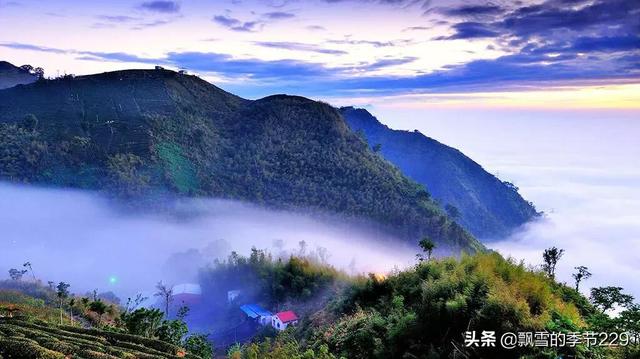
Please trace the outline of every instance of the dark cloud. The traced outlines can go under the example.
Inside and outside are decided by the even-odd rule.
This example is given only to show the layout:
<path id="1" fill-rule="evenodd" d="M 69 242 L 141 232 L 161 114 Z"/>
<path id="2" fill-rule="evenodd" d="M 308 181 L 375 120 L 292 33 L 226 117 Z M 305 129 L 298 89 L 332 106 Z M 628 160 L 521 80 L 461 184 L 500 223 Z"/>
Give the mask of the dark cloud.
<path id="1" fill-rule="evenodd" d="M 589 83 L 605 79 L 610 82 L 628 81 L 632 79 L 636 81 L 640 79 L 637 63 L 633 63 L 634 59 L 623 56 L 588 57 L 568 54 L 558 56 L 517 54 L 504 56 L 493 60 L 477 60 L 463 65 L 449 66 L 440 71 L 412 77 L 393 77 L 385 76 L 349 79 L 333 84 L 332 91 L 375 91 L 379 93 L 436 92 L 454 91 L 459 92 L 469 92 L 499 90 L 508 90 L 522 87 L 569 81 L 576 83 Z"/>
<path id="2" fill-rule="evenodd" d="M 233 31 L 242 32 L 254 32 L 260 30 L 264 23 L 257 21 L 251 21 L 243 22 L 238 19 L 223 15 L 217 15 L 213 17 L 212 21 Z"/>
<path id="3" fill-rule="evenodd" d="M 435 38 L 439 40 L 464 39 L 493 39 L 495 48 L 512 54 L 493 60 L 475 61 L 461 67 L 457 66 L 447 68 L 448 72 L 429 76 L 421 79 L 449 85 L 473 82 L 478 83 L 485 81 L 490 85 L 509 82 L 556 81 L 564 79 L 585 81 L 603 79 L 637 78 L 639 75 L 631 60 L 640 53 L 640 1 L 614 0 L 548 0 L 538 4 L 503 8 L 493 5 L 467 5 L 438 11 L 449 16 L 465 18 L 451 25 L 452 34 Z M 484 16 L 484 21 L 470 20 L 475 16 Z"/>
<path id="4" fill-rule="evenodd" d="M 162 62 L 157 59 L 149 58 L 145 58 L 139 57 L 135 55 L 130 54 L 121 52 L 102 52 L 84 51 L 80 51 L 77 58 L 84 60 L 101 61 L 122 62 L 143 63 L 152 64 L 156 64 Z"/>
<path id="5" fill-rule="evenodd" d="M 195 71 L 217 73 L 229 77 L 248 77 L 264 79 L 281 80 L 302 80 L 324 76 L 332 76 L 332 71 L 319 64 L 295 60 L 280 60 L 268 61 L 256 59 L 237 59 L 226 54 L 194 52 L 172 52 L 167 55 L 166 62 Z"/>
<path id="6" fill-rule="evenodd" d="M 402 65 L 410 63 L 415 61 L 419 58 L 415 57 L 403 57 L 401 58 L 391 58 L 381 59 L 374 62 L 362 65 L 357 67 L 358 70 L 373 71 L 378 70 L 389 67 Z"/>
<path id="7" fill-rule="evenodd" d="M 464 20 L 453 25 L 454 34 L 449 38 L 462 38 L 485 37 L 476 35 L 489 34 L 493 36 L 516 37 L 523 41 L 536 37 L 545 41 L 556 41 L 559 37 L 568 38 L 575 36 L 584 36 L 585 32 L 595 35 L 606 35 L 637 34 L 640 29 L 640 2 L 623 0 L 598 0 L 591 2 L 585 2 L 581 0 L 548 0 L 542 3 L 507 9 L 492 5 L 468 5 L 455 8 L 439 9 L 441 13 L 452 16 L 467 16 L 488 15 L 492 17 L 483 23 Z"/>
<path id="8" fill-rule="evenodd" d="M 260 46 L 272 48 L 292 50 L 293 51 L 298 51 L 320 53 L 325 54 L 340 55 L 347 54 L 347 52 L 340 50 L 325 48 L 321 46 L 313 44 L 300 43 L 296 42 L 276 42 L 260 41 L 254 43 Z"/>
<path id="9" fill-rule="evenodd" d="M 169 1 L 160 0 L 154 1 L 144 2 L 139 5 L 140 8 L 145 10 L 163 13 L 176 13 L 180 11 L 180 4 L 173 1 Z"/>
<path id="10" fill-rule="evenodd" d="M 491 4 L 487 4 L 483 5 L 465 5 L 457 7 L 447 8 L 442 8 L 437 10 L 445 15 L 452 16 L 457 16 L 461 17 L 466 16 L 473 16 L 490 15 L 501 14 L 504 10 L 499 6 Z"/>
<path id="11" fill-rule="evenodd" d="M 296 16 L 294 13 L 281 11 L 275 11 L 273 12 L 268 12 L 261 15 L 250 21 L 242 21 L 239 19 L 226 15 L 217 15 L 213 17 L 212 21 L 233 31 L 242 32 L 256 32 L 262 30 L 263 27 L 269 23 L 272 22 L 294 18 Z"/>
<path id="12" fill-rule="evenodd" d="M 60 49 L 53 48 L 34 45 L 29 44 L 17 43 L 2 43 L 0 46 L 7 48 L 15 49 L 20 50 L 27 50 L 43 52 L 50 53 L 59 54 L 63 54 L 68 53 L 68 51 Z"/>
<path id="13" fill-rule="evenodd" d="M 288 12 L 276 11 L 278 12 L 270 12 L 263 14 L 264 17 L 268 19 L 273 20 L 287 19 L 294 18 L 296 15 L 292 13 Z"/>
<path id="14" fill-rule="evenodd" d="M 499 36 L 501 34 L 495 30 L 489 25 L 483 23 L 477 22 L 462 22 L 454 25 L 452 27 L 455 31 L 453 35 L 449 36 L 439 37 L 435 39 L 440 40 L 470 39 L 476 38 L 490 38 Z"/>
<path id="15" fill-rule="evenodd" d="M 144 18 L 120 15 L 102 15 L 95 17 L 100 21 L 93 24 L 92 27 L 97 29 L 106 28 L 113 28 L 117 26 L 126 25 L 132 30 L 142 30 L 147 28 L 160 26 L 168 24 L 174 21 L 180 15 L 177 15 L 171 18 L 159 19 L 152 19 L 148 20 Z"/>
<path id="16" fill-rule="evenodd" d="M 571 4 L 550 0 L 544 3 L 520 8 L 505 15 L 504 19 L 498 21 L 497 25 L 516 35 L 523 36 L 546 34 L 559 30 L 576 31 L 590 30 L 599 32 L 606 31 L 609 26 L 614 26 L 620 31 L 638 30 L 640 22 L 640 2 L 623 0 L 599 0 L 577 8 Z"/>
<path id="17" fill-rule="evenodd" d="M 160 61 L 157 59 L 139 57 L 134 55 L 121 52 L 101 52 L 85 51 L 69 50 L 19 43 L 0 43 L 0 47 L 22 50 L 26 50 L 57 54 L 67 54 L 76 55 L 78 59 L 100 61 L 134 62 L 139 63 L 147 63 L 154 64 Z"/>

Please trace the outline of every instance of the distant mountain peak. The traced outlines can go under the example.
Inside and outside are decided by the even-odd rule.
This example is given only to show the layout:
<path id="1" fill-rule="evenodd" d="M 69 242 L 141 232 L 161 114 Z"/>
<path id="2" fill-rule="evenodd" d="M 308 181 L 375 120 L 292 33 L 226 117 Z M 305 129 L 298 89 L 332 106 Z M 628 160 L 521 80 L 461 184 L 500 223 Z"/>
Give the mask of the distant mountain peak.
<path id="1" fill-rule="evenodd" d="M 6 61 L 0 61 L 0 90 L 12 87 L 23 84 L 28 84 L 36 81 L 37 79 L 34 75 L 25 70 L 10 63 Z"/>
<path id="2" fill-rule="evenodd" d="M 538 215 L 532 204 L 524 200 L 513 187 L 499 180 L 457 149 L 447 146 L 423 134 L 417 130 L 412 131 L 394 130 L 381 123 L 378 119 L 366 110 L 350 106 L 339 109 L 353 131 L 362 131 L 370 145 L 378 150 L 382 156 L 395 165 L 406 175 L 425 186 L 442 207 L 449 210 L 451 216 L 464 227 L 480 239 L 495 239 L 503 237 L 521 225 Z"/>
<path id="3" fill-rule="evenodd" d="M 19 68 L 6 61 L 1 61 L 0 59 L 0 70 L 16 69 Z"/>

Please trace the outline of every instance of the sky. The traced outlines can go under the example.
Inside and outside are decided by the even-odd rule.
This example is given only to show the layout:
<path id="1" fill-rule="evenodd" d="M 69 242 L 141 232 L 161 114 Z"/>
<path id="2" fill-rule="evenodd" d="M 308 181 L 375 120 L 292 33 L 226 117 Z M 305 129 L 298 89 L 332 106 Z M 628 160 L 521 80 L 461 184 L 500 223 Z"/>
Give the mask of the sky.
<path id="1" fill-rule="evenodd" d="M 156 65 L 187 70 L 244 97 L 257 98 L 276 93 L 298 94 L 336 104 L 374 105 L 379 104 L 417 108 L 449 106 L 507 107 L 640 108 L 640 2 L 623 0 L 472 1 L 464 0 L 347 0 L 112 1 L 100 2 L 61 0 L 0 0 L 0 58 L 18 65 L 26 63 L 45 68 L 48 77 L 68 73 L 79 75 L 128 68 L 148 68 Z"/>
<path id="2" fill-rule="evenodd" d="M 533 202 L 537 209 L 545 213 L 543 219 L 526 225 L 508 238 L 496 241 L 486 242 L 487 246 L 516 261 L 524 260 L 527 265 L 540 267 L 544 249 L 554 246 L 566 250 L 558 265 L 558 280 L 572 285 L 576 266 L 587 266 L 594 275 L 580 287 L 587 296 L 591 287 L 614 285 L 622 287 L 640 301 L 640 250 L 640 215 L 640 117 L 637 111 L 601 109 L 587 111 L 505 109 L 495 110 L 459 109 L 455 111 L 445 108 L 422 110 L 419 117 L 414 109 L 378 108 L 378 113 L 391 127 L 410 130 L 415 128 L 462 151 L 499 178 L 516 184 L 525 199 Z"/>

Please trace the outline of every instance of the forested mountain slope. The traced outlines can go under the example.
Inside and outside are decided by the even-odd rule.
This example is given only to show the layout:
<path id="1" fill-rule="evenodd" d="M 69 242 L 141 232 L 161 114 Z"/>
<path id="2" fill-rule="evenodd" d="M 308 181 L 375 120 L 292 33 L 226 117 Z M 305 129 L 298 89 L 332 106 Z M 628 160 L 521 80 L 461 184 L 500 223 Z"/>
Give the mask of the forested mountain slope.
<path id="1" fill-rule="evenodd" d="M 533 205 L 522 198 L 515 186 L 507 182 L 503 182 L 483 169 L 480 165 L 456 149 L 443 144 L 418 132 L 394 130 L 381 123 L 366 110 L 349 107 L 345 107 L 340 110 L 345 119 L 354 131 L 362 131 L 370 145 L 379 149 L 382 156 L 398 167 L 403 173 L 424 186 L 461 225 L 479 238 L 495 239 L 504 236 L 514 229 L 537 216 L 537 212 Z"/>
<path id="2" fill-rule="evenodd" d="M 349 128 L 338 111 L 329 105 L 299 97 L 278 95 L 251 102 L 226 92 L 196 77 L 161 69 L 120 71 L 94 75 L 43 81 L 0 91 L 0 180 L 103 190 L 126 197 L 151 196 L 161 194 L 222 197 L 243 200 L 278 208 L 320 210 L 351 218 L 364 219 L 378 224 L 380 228 L 412 241 L 428 236 L 444 246 L 474 251 L 483 248 L 478 242 L 444 214 L 421 186 L 407 178 L 394 167 L 369 149 L 368 145 Z"/>

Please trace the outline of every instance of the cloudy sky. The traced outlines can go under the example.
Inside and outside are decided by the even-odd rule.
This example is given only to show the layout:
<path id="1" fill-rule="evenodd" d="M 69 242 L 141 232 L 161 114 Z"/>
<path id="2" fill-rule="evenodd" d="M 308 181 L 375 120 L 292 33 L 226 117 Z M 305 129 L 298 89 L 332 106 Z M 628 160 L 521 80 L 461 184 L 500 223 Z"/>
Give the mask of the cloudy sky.
<path id="1" fill-rule="evenodd" d="M 26 63 L 44 67 L 50 77 L 65 73 L 83 74 L 134 67 L 143 68 L 157 64 L 172 68 L 184 68 L 244 97 L 255 98 L 278 92 L 293 93 L 340 102 L 361 104 L 390 103 L 405 107 L 454 105 L 533 106 L 547 107 L 560 106 L 615 108 L 640 106 L 640 2 L 624 0 L 537 0 L 483 2 L 464 0 L 315 0 L 141 1 L 119 0 L 104 2 L 61 0 L 0 0 L 0 57 L 18 65 Z"/>

